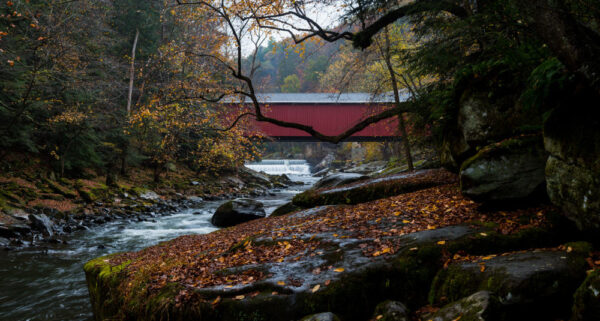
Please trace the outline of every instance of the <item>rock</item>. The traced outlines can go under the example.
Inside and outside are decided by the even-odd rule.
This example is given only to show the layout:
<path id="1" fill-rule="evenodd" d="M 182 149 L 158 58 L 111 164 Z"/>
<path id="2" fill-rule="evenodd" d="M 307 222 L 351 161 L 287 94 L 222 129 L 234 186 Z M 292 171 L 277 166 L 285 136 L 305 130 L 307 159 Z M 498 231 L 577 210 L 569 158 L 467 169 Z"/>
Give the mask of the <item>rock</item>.
<path id="1" fill-rule="evenodd" d="M 297 211 L 303 209 L 299 207 L 294 205 L 290 202 L 286 203 L 287 204 L 282 205 L 273 211 L 270 215 L 271 216 L 280 216 Z"/>
<path id="2" fill-rule="evenodd" d="M 191 202 L 195 205 L 200 203 L 204 201 L 203 198 L 196 196 L 189 196 L 188 195 L 187 200 Z"/>
<path id="3" fill-rule="evenodd" d="M 320 313 L 307 316 L 301 319 L 300 321 L 340 321 L 340 319 L 334 314 L 330 312 L 323 312 L 325 313 Z"/>
<path id="4" fill-rule="evenodd" d="M 473 321 L 502 320 L 496 314 L 496 316 L 489 310 L 493 310 L 494 300 L 488 291 L 479 291 L 470 296 L 449 304 L 443 307 L 438 311 L 432 315 L 426 317 L 427 320 L 436 321 L 452 321 L 461 319 L 466 320 Z"/>
<path id="5" fill-rule="evenodd" d="M 383 170 L 387 165 L 387 161 L 374 161 L 376 162 L 371 162 L 347 169 L 343 170 L 347 173 L 370 174 L 379 171 Z"/>
<path id="6" fill-rule="evenodd" d="M 344 320 L 365 320 L 370 317 L 375 306 L 387 298 L 393 297 L 413 305 L 423 303 L 432 280 L 441 265 L 442 252 L 440 246 L 435 244 L 440 240 L 452 241 L 480 231 L 463 226 L 434 229 L 403 236 L 395 235 L 399 242 L 406 245 L 390 256 L 367 257 L 360 246 L 362 239 L 333 237 L 332 232 L 317 234 L 319 241 L 315 246 L 320 247 L 310 255 L 300 255 L 295 259 L 280 263 L 264 263 L 248 262 L 244 265 L 222 269 L 219 273 L 225 276 L 247 270 L 261 271 L 265 277 L 256 283 L 238 284 L 232 288 L 217 286 L 193 289 L 198 295 L 180 309 L 171 308 L 174 298 L 180 289 L 166 287 L 160 291 L 165 295 L 165 306 L 169 306 L 169 320 L 191 320 L 200 319 L 229 321 L 248 320 L 260 320 L 281 321 L 298 320 L 310 313 L 330 311 Z M 125 267 L 111 265 L 110 260 L 103 256 L 84 265 L 95 315 L 103 315 L 106 320 L 119 311 L 136 319 L 150 319 L 160 308 L 148 302 L 143 290 L 132 294 L 143 303 L 141 307 L 118 303 L 121 282 L 130 282 L 124 278 L 126 273 L 118 274 Z M 277 247 L 287 239 L 291 241 L 290 234 L 280 239 L 248 237 L 233 245 L 227 250 L 228 254 L 245 252 L 244 247 L 251 242 L 254 246 L 267 244 Z M 318 216 L 323 213 L 310 209 L 292 214 L 290 218 L 312 215 Z M 316 235 L 311 234 L 297 236 L 307 242 Z M 219 297 L 221 301 L 216 305 L 206 304 Z M 224 234 L 237 231 L 235 227 L 227 230 Z M 195 298 L 202 299 L 204 304 Z M 419 250 L 410 250 L 415 247 Z M 335 268 L 326 268 L 331 265 Z"/>
<path id="7" fill-rule="evenodd" d="M 461 189 L 464 195 L 481 202 L 491 202 L 511 200 L 521 200 L 532 199 L 545 194 L 545 176 L 544 172 L 547 156 L 544 150 L 541 137 L 537 135 L 511 139 L 495 144 L 490 145 L 484 148 L 474 156 L 464 162 L 460 171 Z"/>
<path id="8" fill-rule="evenodd" d="M 189 183 L 193 186 L 196 186 L 200 184 L 198 181 L 192 181 Z"/>
<path id="9" fill-rule="evenodd" d="M 600 231 L 600 113 L 595 105 L 583 102 L 577 103 L 573 102 L 570 106 L 555 109 L 548 118 L 544 127 L 544 142 L 546 150 L 551 154 L 546 167 L 547 190 L 550 200 L 556 205 L 562 208 L 568 218 L 576 222 L 580 229 Z"/>
<path id="10" fill-rule="evenodd" d="M 521 320 L 524 314 L 535 311 L 536 315 L 533 319 L 544 319 L 546 314 L 553 317 L 568 315 L 570 307 L 568 303 L 573 293 L 585 275 L 587 267 L 585 259 L 589 254 L 589 245 L 572 245 L 572 252 L 560 250 L 536 250 L 493 257 L 473 262 L 456 263 L 439 272 L 432 285 L 430 295 L 430 303 L 435 304 L 455 301 L 479 291 L 484 290 L 492 292 L 504 306 L 505 311 L 519 315 Z"/>
<path id="11" fill-rule="evenodd" d="M 335 159 L 335 155 L 333 153 L 329 153 L 315 166 L 313 167 L 313 171 L 316 172 L 320 172 L 318 171 L 329 169 L 329 168 Z"/>
<path id="12" fill-rule="evenodd" d="M 321 190 L 311 189 L 297 195 L 292 199 L 292 203 L 297 206 L 307 208 L 322 205 L 351 204 L 356 204 L 416 191 L 427 188 L 451 183 L 455 182 L 456 176 L 453 174 L 442 169 L 436 170 L 424 170 L 392 175 L 364 180 L 347 186 L 341 186 L 329 189 Z"/>
<path id="13" fill-rule="evenodd" d="M 377 305 L 374 315 L 373 319 L 380 321 L 410 321 L 410 318 L 408 314 L 408 310 L 404 304 L 400 302 L 388 300 L 381 303 Z"/>
<path id="14" fill-rule="evenodd" d="M 145 190 L 145 191 L 139 194 L 139 196 L 141 199 L 148 200 L 156 201 L 161 200 L 160 196 L 156 193 L 153 191 L 149 190 Z"/>
<path id="15" fill-rule="evenodd" d="M 440 149 L 440 161 L 442 166 L 449 170 L 454 172 L 458 172 L 462 163 L 467 157 L 470 151 L 470 146 L 466 142 L 462 133 L 452 130 L 451 132 L 444 134 L 442 143 Z"/>
<path id="16" fill-rule="evenodd" d="M 365 175 L 354 173 L 336 173 L 334 174 L 328 175 L 323 178 L 314 184 L 313 189 L 318 189 L 335 187 L 352 183 L 361 180 L 368 179 L 369 177 Z"/>
<path id="17" fill-rule="evenodd" d="M 21 221 L 25 221 L 28 222 L 29 220 L 29 214 L 23 210 L 21 209 L 8 209 L 7 212 L 7 214 Z"/>
<path id="18" fill-rule="evenodd" d="M 250 199 L 234 199 L 219 206 L 211 219 L 212 224 L 218 227 L 227 227 L 232 226 L 252 220 L 266 217 L 263 204 L 257 201 Z"/>
<path id="19" fill-rule="evenodd" d="M 329 169 L 327 168 L 320 170 L 316 172 L 313 174 L 312 175 L 312 176 L 317 177 L 322 177 L 326 176 L 329 172 Z"/>
<path id="20" fill-rule="evenodd" d="M 44 214 L 31 214 L 29 215 L 29 219 L 31 222 L 31 228 L 34 230 L 42 232 L 44 235 L 48 236 L 52 236 L 54 233 L 54 223 Z"/>
<path id="21" fill-rule="evenodd" d="M 78 190 L 78 192 L 82 199 L 87 203 L 92 203 L 96 201 L 97 200 L 97 196 L 92 192 L 82 188 Z"/>
<path id="22" fill-rule="evenodd" d="M 12 242 L 8 239 L 3 237 L 0 237 L 0 248 L 9 248 L 9 247 L 11 243 Z"/>
<path id="23" fill-rule="evenodd" d="M 574 303 L 572 311 L 573 313 L 571 319 L 573 321 L 589 321 L 598 320 L 600 316 L 600 270 L 595 270 L 589 274 L 585 280 L 577 290 L 574 296 Z"/>

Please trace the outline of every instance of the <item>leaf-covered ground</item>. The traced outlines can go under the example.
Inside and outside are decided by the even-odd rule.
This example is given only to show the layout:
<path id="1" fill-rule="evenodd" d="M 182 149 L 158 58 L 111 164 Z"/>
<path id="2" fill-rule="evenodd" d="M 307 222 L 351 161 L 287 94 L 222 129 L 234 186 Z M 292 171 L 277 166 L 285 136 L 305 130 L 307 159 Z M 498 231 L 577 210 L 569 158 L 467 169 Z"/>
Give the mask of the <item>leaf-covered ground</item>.
<path id="1" fill-rule="evenodd" d="M 209 234 L 184 236 L 135 253 L 120 254 L 111 258 L 111 265 L 131 262 L 125 269 L 128 281 L 120 283 L 123 293 L 130 293 L 139 287 L 142 282 L 150 294 L 174 282 L 181 284 L 185 289 L 204 288 L 217 286 L 226 288 L 255 282 L 268 277 L 260 269 L 251 267 L 262 263 L 288 264 L 306 257 L 320 254 L 323 237 L 339 239 L 361 239 L 359 246 L 366 258 L 384 257 L 393 254 L 402 246 L 399 236 L 420 231 L 467 223 L 473 225 L 490 227 L 503 234 L 511 233 L 530 227 L 544 225 L 546 214 L 554 208 L 547 206 L 534 207 L 510 211 L 487 212 L 481 211 L 476 203 L 462 196 L 457 182 L 397 196 L 352 206 L 338 206 L 322 207 L 280 217 L 272 217 L 253 221 Z M 333 265 L 318 267 L 311 273 L 318 274 L 325 270 L 343 273 L 343 268 Z M 282 285 L 300 286 L 303 282 L 291 276 Z M 184 300 L 190 293 L 183 289 L 176 300 Z M 240 273 L 222 273 L 243 266 Z M 447 179 L 446 172 L 439 179 Z M 444 245 L 443 239 L 437 244 Z M 327 281 L 319 287 L 327 286 Z"/>

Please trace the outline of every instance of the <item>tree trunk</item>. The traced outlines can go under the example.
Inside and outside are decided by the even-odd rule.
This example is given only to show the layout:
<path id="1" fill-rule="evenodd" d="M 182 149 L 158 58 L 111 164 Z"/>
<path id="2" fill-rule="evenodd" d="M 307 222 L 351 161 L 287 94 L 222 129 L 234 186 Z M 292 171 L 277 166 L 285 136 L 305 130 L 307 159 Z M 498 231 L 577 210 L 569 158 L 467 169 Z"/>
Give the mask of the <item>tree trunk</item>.
<path id="1" fill-rule="evenodd" d="M 390 43 L 388 30 L 387 26 L 384 30 L 384 34 L 386 43 L 385 51 L 382 50 L 382 55 L 385 61 L 388 71 L 390 75 L 390 79 L 392 86 L 396 106 L 400 106 L 400 102 L 399 91 L 397 81 L 391 60 L 391 56 L 389 51 L 390 47 Z M 403 113 L 399 113 L 398 117 L 399 125 L 401 132 L 405 155 L 409 172 L 414 170 L 412 155 L 404 118 Z"/>
<path id="2" fill-rule="evenodd" d="M 161 167 L 160 163 L 155 163 L 154 169 L 153 178 L 154 183 L 159 183 L 160 181 Z"/>
<path id="3" fill-rule="evenodd" d="M 130 72 L 130 78 L 128 95 L 127 106 L 127 115 L 129 116 L 131 112 L 131 108 L 132 98 L 133 89 L 135 73 L 135 61 L 136 49 L 138 41 L 139 35 L 139 29 L 136 29 L 136 32 L 133 44 L 132 51 L 131 61 Z"/>

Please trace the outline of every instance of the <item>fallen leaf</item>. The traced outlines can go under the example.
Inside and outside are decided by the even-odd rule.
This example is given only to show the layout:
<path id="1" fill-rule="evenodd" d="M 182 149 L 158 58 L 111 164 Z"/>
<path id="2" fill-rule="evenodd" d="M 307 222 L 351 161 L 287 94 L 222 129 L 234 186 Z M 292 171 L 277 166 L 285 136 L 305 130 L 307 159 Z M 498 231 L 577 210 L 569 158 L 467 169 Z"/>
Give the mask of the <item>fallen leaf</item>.
<path id="1" fill-rule="evenodd" d="M 318 284 L 314 286 L 311 291 L 313 293 L 317 292 L 320 288 L 320 285 Z"/>
<path id="2" fill-rule="evenodd" d="M 219 295 L 213 302 L 212 300 L 212 305 L 216 305 L 217 304 L 221 301 L 221 297 Z"/>
<path id="3" fill-rule="evenodd" d="M 237 300 L 241 300 L 245 298 L 245 296 L 243 295 L 239 295 L 234 298 Z"/>
<path id="4" fill-rule="evenodd" d="M 345 269 L 341 267 L 339 268 L 334 269 L 334 272 L 338 272 L 339 273 L 344 272 Z"/>

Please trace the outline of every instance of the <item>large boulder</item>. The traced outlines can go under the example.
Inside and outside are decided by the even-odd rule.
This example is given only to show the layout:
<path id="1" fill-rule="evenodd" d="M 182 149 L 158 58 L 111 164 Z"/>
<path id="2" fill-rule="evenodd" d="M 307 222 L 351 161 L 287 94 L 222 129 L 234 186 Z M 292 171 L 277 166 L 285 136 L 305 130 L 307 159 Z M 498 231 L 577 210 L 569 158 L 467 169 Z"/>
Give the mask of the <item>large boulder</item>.
<path id="1" fill-rule="evenodd" d="M 488 202 L 511 200 L 522 200 L 545 194 L 545 176 L 544 172 L 547 156 L 543 146 L 541 136 L 535 135 L 510 139 L 485 147 L 474 156 L 465 161 L 461 167 L 460 176 L 462 193 L 477 201 Z"/>
<path id="2" fill-rule="evenodd" d="M 545 123 L 544 134 L 545 147 L 550 155 L 546 168 L 547 191 L 551 201 L 556 205 L 561 207 L 567 216 L 574 221 L 581 229 L 600 230 L 600 113 L 594 105 L 590 110 L 575 107 L 571 108 L 559 108 L 553 111 Z"/>
<path id="3" fill-rule="evenodd" d="M 249 199 L 235 199 L 227 202 L 218 207 L 211 220 L 212 224 L 218 227 L 227 227 L 232 226 L 256 219 L 263 218 L 266 216 L 263 204 L 255 200 Z"/>
<path id="4" fill-rule="evenodd" d="M 456 179 L 456 175 L 442 169 L 434 170 L 423 170 L 368 179 L 357 182 L 328 189 L 311 189 L 297 195 L 292 199 L 292 203 L 297 206 L 307 208 L 322 205 L 351 204 L 357 204 L 401 194 L 413 192 L 431 187 L 453 183 Z"/>
<path id="5" fill-rule="evenodd" d="M 432 315 L 427 317 L 426 320 L 439 321 L 452 321 L 461 319 L 475 321 L 497 320 L 501 319 L 496 315 L 494 315 L 494 298 L 489 291 L 479 291 L 467 297 L 455 302 L 448 304 Z"/>
<path id="6" fill-rule="evenodd" d="M 590 246 L 586 243 L 577 243 L 569 245 L 565 250 L 538 250 L 513 253 L 500 256 L 483 257 L 477 260 L 452 264 L 446 269 L 439 272 L 433 283 L 430 294 L 430 303 L 434 304 L 455 301 L 479 291 L 490 291 L 502 305 L 502 313 L 512 321 L 517 314 L 519 320 L 545 319 L 549 316 L 568 316 L 570 308 L 569 303 L 573 293 L 585 276 L 587 267 L 585 259 L 589 254 Z M 535 315 L 527 316 L 528 312 Z"/>
<path id="7" fill-rule="evenodd" d="M 29 219 L 31 223 L 31 228 L 44 234 L 44 235 L 51 236 L 54 234 L 55 226 L 51 219 L 44 214 L 30 214 Z"/>
<path id="8" fill-rule="evenodd" d="M 409 315 L 409 311 L 405 305 L 399 301 L 395 301 L 387 300 L 377 305 L 374 315 L 373 319 L 380 321 L 407 321 L 411 320 Z"/>
<path id="9" fill-rule="evenodd" d="M 270 216 L 280 216 L 294 212 L 303 209 L 299 207 L 294 205 L 290 202 L 280 206 L 271 213 Z"/>
<path id="10" fill-rule="evenodd" d="M 333 173 L 335 174 L 328 175 L 323 178 L 314 184 L 313 189 L 318 189 L 335 187 L 348 184 L 369 178 L 368 176 L 362 174 L 356 173 Z"/>
<path id="11" fill-rule="evenodd" d="M 598 320 L 600 317 L 600 270 L 596 270 L 589 274 L 587 278 L 575 293 L 574 298 L 573 314 L 571 320 L 574 321 L 587 321 Z"/>

